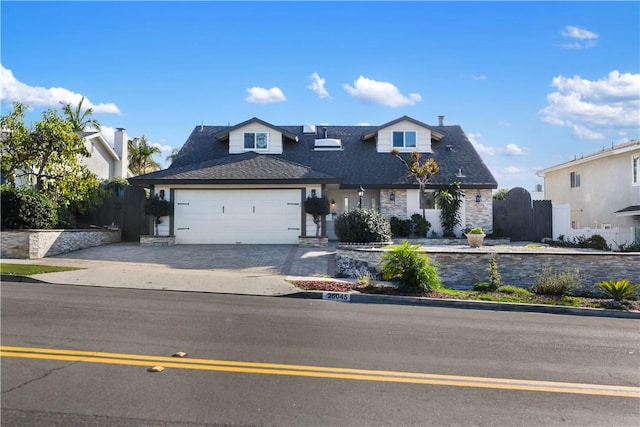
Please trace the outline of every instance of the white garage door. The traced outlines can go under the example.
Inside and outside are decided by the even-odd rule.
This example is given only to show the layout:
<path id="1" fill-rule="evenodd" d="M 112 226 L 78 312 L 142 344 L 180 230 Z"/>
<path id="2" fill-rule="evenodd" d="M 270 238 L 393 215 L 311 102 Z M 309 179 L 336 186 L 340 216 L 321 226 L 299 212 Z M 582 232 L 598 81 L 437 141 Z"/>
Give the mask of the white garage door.
<path id="1" fill-rule="evenodd" d="M 175 215 L 174 230 L 177 244 L 288 244 L 297 243 L 301 230 L 301 190 L 175 190 Z"/>

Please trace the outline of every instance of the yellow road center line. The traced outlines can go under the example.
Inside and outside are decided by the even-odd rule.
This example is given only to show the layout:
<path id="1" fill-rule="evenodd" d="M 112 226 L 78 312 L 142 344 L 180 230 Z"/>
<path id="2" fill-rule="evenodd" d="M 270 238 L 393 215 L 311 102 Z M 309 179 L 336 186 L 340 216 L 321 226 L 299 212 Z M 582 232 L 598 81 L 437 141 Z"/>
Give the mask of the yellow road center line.
<path id="1" fill-rule="evenodd" d="M 210 371 L 295 376 L 352 380 L 452 386 L 563 393 L 640 398 L 640 387 L 632 387 L 559 382 L 459 376 L 403 372 L 370 370 L 313 366 L 203 359 L 177 359 L 173 357 L 67 350 L 22 347 L 0 346 L 0 356 L 33 359 L 59 360 L 80 362 L 138 366 L 147 366 L 160 363 L 166 368 L 188 369 Z"/>

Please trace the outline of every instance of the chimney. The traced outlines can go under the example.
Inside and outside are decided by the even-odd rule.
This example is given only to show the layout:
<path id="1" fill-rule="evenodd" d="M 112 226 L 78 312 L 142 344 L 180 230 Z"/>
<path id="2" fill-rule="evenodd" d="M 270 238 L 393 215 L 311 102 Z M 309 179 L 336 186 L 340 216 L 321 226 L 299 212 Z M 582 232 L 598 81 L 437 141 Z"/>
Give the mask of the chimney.
<path id="1" fill-rule="evenodd" d="M 438 118 L 439 122 L 439 126 L 444 126 L 444 117 L 446 116 L 442 115 L 439 115 Z"/>
<path id="2" fill-rule="evenodd" d="M 114 135 L 114 149 L 119 158 L 116 162 L 113 176 L 118 177 L 127 178 L 128 172 L 128 137 L 124 128 L 116 128 Z"/>

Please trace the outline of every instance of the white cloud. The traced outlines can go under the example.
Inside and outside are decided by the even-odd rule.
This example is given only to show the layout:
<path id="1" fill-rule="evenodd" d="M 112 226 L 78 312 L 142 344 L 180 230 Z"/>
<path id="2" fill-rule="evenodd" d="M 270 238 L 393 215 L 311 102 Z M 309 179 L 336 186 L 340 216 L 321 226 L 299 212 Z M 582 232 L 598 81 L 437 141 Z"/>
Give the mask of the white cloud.
<path id="1" fill-rule="evenodd" d="M 637 95 L 640 91 L 640 74 L 624 73 L 614 70 L 600 80 L 592 81 L 576 76 L 569 78 L 562 76 L 558 76 L 552 79 L 552 85 L 557 91 L 547 95 L 548 106 L 544 107 L 539 113 L 544 122 L 557 126 L 562 126 L 570 128 L 576 137 L 582 139 L 602 139 L 606 137 L 605 130 L 612 129 L 619 133 L 629 128 L 637 131 L 640 114 L 640 100 Z"/>
<path id="2" fill-rule="evenodd" d="M 569 49 L 577 50 L 590 48 L 595 46 L 596 44 L 595 40 L 599 38 L 599 35 L 588 30 L 573 26 L 566 26 L 562 32 L 561 30 L 561 35 L 567 38 L 572 39 L 572 41 L 561 45 L 562 48 Z"/>
<path id="3" fill-rule="evenodd" d="M 524 173 L 526 171 L 524 170 L 514 166 L 509 166 L 505 168 L 504 167 L 504 172 L 511 175 Z"/>
<path id="4" fill-rule="evenodd" d="M 508 144 L 503 151 L 506 155 L 512 156 L 516 156 L 525 155 L 526 151 L 515 144 Z"/>
<path id="5" fill-rule="evenodd" d="M 316 71 L 310 77 L 312 81 L 311 85 L 307 86 L 307 88 L 313 90 L 317 94 L 318 94 L 321 99 L 326 97 L 330 98 L 329 94 L 325 87 L 326 80 L 320 77 Z"/>
<path id="6" fill-rule="evenodd" d="M 160 149 L 161 151 L 165 152 L 171 152 L 173 149 L 174 148 L 168 145 L 163 145 L 159 143 L 151 142 L 149 145 L 153 147 L 156 147 Z"/>
<path id="7" fill-rule="evenodd" d="M 402 95 L 396 86 L 388 82 L 381 82 L 369 79 L 361 75 L 354 83 L 354 88 L 345 83 L 343 87 L 349 94 L 364 101 L 381 104 L 392 108 L 410 105 L 414 105 L 422 100 L 421 94 L 411 93 L 407 96 Z"/>
<path id="8" fill-rule="evenodd" d="M 58 87 L 45 88 L 45 87 L 30 86 L 17 80 L 11 71 L 0 64 L 0 79 L 2 82 L 2 91 L 0 94 L 0 100 L 10 103 L 19 102 L 24 104 L 31 108 L 40 107 L 60 107 L 60 102 L 69 103 L 76 106 L 84 96 L 64 88 Z M 116 114 L 120 114 L 120 110 L 115 104 L 109 103 L 103 103 L 95 104 L 91 102 L 85 97 L 82 107 L 92 108 L 94 113 Z"/>
<path id="9" fill-rule="evenodd" d="M 245 100 L 250 103 L 264 104 L 280 102 L 286 101 L 286 98 L 282 91 L 277 87 L 272 87 L 271 89 L 267 89 L 259 87 L 252 87 L 246 89 L 249 96 L 246 97 Z"/>
<path id="10" fill-rule="evenodd" d="M 470 141 L 478 153 L 487 155 L 491 156 L 495 155 L 496 150 L 492 147 L 487 146 L 482 144 L 478 142 L 478 139 L 482 137 L 482 135 L 478 133 L 478 134 L 469 133 L 467 135 Z"/>

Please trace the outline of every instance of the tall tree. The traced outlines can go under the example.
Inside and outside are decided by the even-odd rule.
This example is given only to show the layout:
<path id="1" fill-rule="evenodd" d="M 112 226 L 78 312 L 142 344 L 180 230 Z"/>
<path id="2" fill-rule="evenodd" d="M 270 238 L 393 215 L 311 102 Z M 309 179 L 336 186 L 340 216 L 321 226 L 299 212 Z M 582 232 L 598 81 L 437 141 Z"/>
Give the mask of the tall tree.
<path id="1" fill-rule="evenodd" d="M 153 155 L 161 155 L 161 150 L 157 147 L 150 145 L 144 134 L 136 141 L 129 140 L 128 145 L 128 152 L 129 168 L 133 175 L 140 175 L 156 171 L 161 168 L 158 162 L 153 159 Z"/>
<path id="2" fill-rule="evenodd" d="M 92 108 L 88 108 L 83 111 L 82 109 L 82 105 L 85 99 L 83 96 L 77 106 L 74 109 L 71 104 L 67 102 L 60 102 L 64 116 L 72 124 L 74 132 L 81 132 L 86 130 L 92 128 L 98 131 L 100 130 L 101 126 L 98 120 L 94 118 L 92 118 L 93 112 Z"/>
<path id="3" fill-rule="evenodd" d="M 42 119 L 36 122 L 30 130 L 24 124 L 24 104 L 15 104 L 12 112 L 0 119 L 0 123 L 3 131 L 2 144 L 2 173 L 9 184 L 15 186 L 18 178 L 47 195 L 62 207 L 85 200 L 97 189 L 99 183 L 96 177 L 80 161 L 80 157 L 89 155 L 81 136 L 74 131 L 71 123 L 61 117 L 56 110 L 49 109 L 43 113 Z"/>
<path id="4" fill-rule="evenodd" d="M 409 160 L 405 160 L 397 149 L 395 149 L 391 152 L 402 161 L 409 176 L 413 176 L 418 181 L 420 193 L 420 199 L 424 198 L 424 192 L 427 184 L 439 170 L 439 167 L 433 158 L 427 159 L 421 163 L 421 153 L 415 152 L 411 152 Z M 423 219 L 426 219 L 425 208 L 423 203 L 421 203 L 422 207 Z"/>

